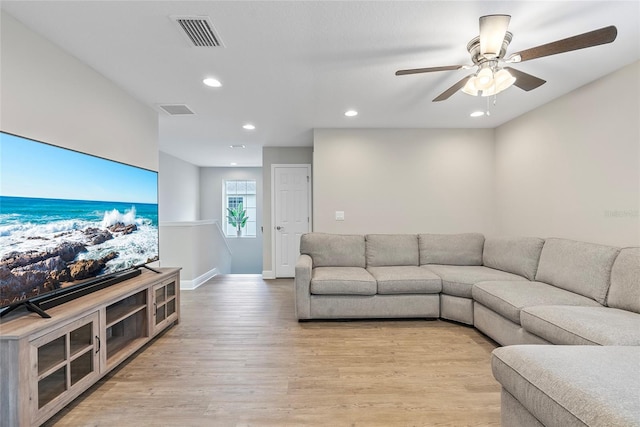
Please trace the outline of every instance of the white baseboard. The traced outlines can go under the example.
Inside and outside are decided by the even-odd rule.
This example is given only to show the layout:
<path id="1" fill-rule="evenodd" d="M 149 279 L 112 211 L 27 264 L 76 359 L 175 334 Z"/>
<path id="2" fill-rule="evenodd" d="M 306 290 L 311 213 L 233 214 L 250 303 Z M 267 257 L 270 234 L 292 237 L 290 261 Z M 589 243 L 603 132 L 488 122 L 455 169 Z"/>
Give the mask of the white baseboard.
<path id="1" fill-rule="evenodd" d="M 213 269 L 196 278 L 192 280 L 181 280 L 180 285 L 180 290 L 193 290 L 195 289 L 210 279 L 214 277 L 219 274 L 218 268 L 213 268 Z"/>
<path id="2" fill-rule="evenodd" d="M 273 271 L 263 271 L 262 274 L 262 278 L 265 279 L 275 279 L 276 277 L 275 272 Z"/>

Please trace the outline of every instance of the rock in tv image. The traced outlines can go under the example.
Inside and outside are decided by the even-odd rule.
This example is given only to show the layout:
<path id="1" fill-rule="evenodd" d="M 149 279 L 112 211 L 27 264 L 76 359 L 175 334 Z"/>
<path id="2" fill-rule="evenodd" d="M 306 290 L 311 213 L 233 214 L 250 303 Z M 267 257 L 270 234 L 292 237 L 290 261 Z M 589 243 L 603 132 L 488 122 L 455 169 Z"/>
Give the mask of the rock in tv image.
<path id="1" fill-rule="evenodd" d="M 4 307 L 66 287 L 79 285 L 108 274 L 116 273 L 158 260 L 158 185 L 157 172 L 89 155 L 6 133 L 0 132 L 0 307 Z"/>

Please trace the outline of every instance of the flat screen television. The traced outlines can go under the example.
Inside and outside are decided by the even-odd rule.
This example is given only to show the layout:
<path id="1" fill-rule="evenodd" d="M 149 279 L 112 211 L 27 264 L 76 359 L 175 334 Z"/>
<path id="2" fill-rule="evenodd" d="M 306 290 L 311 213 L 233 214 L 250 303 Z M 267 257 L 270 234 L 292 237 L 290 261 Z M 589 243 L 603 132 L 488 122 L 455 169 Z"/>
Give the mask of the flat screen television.
<path id="1" fill-rule="evenodd" d="M 158 174 L 154 171 L 102 158 L 0 131 L 0 316 L 22 305 L 33 311 L 43 310 L 73 298 L 112 284 L 140 273 L 140 267 L 159 259 L 158 198 Z"/>

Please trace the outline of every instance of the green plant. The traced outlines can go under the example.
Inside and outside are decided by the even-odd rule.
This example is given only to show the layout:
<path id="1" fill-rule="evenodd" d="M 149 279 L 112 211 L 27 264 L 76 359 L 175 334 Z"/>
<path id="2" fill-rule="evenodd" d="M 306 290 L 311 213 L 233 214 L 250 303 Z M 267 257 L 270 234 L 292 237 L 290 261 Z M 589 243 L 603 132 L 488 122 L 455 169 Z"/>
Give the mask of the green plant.
<path id="1" fill-rule="evenodd" d="M 246 214 L 246 210 L 243 209 L 243 204 L 241 203 L 234 208 L 227 208 L 228 212 L 227 218 L 230 224 L 237 229 L 237 234 L 240 235 L 241 229 L 245 226 L 247 221 L 249 218 Z"/>

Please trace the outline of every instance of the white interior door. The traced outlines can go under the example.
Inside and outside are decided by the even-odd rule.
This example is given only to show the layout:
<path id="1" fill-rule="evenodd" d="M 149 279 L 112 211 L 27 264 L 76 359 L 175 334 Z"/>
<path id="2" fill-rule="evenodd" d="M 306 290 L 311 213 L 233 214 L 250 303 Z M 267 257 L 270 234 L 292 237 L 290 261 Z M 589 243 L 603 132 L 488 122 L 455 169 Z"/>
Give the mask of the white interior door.
<path id="1" fill-rule="evenodd" d="M 300 239 L 301 234 L 311 231 L 310 206 L 310 165 L 282 165 L 273 167 L 274 197 L 273 203 L 274 209 L 274 217 L 275 265 L 275 277 L 295 277 L 295 265 L 299 255 Z"/>

